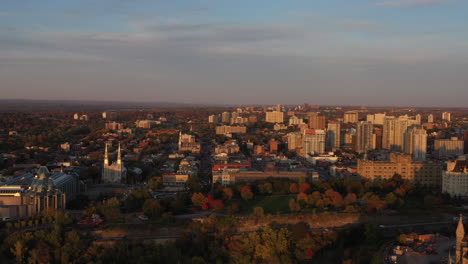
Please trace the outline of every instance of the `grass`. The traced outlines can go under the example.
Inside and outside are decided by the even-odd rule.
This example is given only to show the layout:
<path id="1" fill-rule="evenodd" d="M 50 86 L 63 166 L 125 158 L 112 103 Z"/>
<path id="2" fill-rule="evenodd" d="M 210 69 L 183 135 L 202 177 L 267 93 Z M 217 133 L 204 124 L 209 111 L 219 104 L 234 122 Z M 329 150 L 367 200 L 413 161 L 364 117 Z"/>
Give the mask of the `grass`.
<path id="1" fill-rule="evenodd" d="M 289 199 L 296 196 L 292 195 L 290 196 L 267 196 L 257 197 L 253 200 L 248 201 L 238 200 L 230 202 L 232 203 L 237 203 L 240 208 L 240 214 L 251 214 L 255 207 L 259 206 L 263 208 L 265 214 L 288 213 L 290 212 L 289 207 Z"/>

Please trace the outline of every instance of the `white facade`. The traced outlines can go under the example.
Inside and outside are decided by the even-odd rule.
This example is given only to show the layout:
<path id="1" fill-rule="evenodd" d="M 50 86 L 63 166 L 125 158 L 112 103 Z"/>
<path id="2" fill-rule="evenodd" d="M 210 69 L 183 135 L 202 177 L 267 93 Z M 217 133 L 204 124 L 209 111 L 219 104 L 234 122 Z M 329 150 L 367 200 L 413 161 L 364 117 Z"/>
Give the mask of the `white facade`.
<path id="1" fill-rule="evenodd" d="M 373 138 L 373 126 L 371 122 L 359 122 L 357 126 L 356 141 L 356 151 L 360 153 L 365 153 L 369 150 L 374 149 Z"/>
<path id="2" fill-rule="evenodd" d="M 426 161 L 427 145 L 427 134 L 425 129 L 418 125 L 413 127 L 409 128 L 406 134 L 405 143 L 405 151 L 407 154 L 411 154 L 414 161 Z"/>
<path id="3" fill-rule="evenodd" d="M 468 162 L 464 156 L 458 160 L 451 162 L 447 162 L 447 171 L 443 172 L 442 179 L 442 192 L 450 195 L 451 196 L 464 197 L 468 197 Z"/>

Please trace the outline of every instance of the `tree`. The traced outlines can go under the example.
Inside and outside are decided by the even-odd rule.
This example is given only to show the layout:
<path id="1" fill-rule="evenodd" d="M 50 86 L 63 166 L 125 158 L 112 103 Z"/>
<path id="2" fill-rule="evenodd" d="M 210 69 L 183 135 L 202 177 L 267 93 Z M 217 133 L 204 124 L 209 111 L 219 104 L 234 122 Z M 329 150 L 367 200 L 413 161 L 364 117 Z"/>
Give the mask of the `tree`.
<path id="1" fill-rule="evenodd" d="M 149 199 L 145 201 L 143 205 L 143 210 L 144 214 L 150 218 L 153 218 L 158 217 L 162 214 L 163 210 L 163 209 L 159 201 L 153 199 Z"/>
<path id="2" fill-rule="evenodd" d="M 120 209 L 120 201 L 116 198 L 115 197 L 103 202 L 103 204 L 99 205 L 98 210 L 104 217 L 107 221 L 116 221 L 121 216 Z"/>
<path id="3" fill-rule="evenodd" d="M 224 199 L 229 201 L 230 200 L 232 199 L 233 195 L 233 190 L 231 188 L 227 187 L 223 189 L 223 197 Z"/>
<path id="4" fill-rule="evenodd" d="M 289 205 L 290 211 L 295 212 L 297 212 L 301 210 L 301 206 L 300 203 L 295 200 L 296 199 L 291 198 L 289 201 Z"/>
<path id="5" fill-rule="evenodd" d="M 303 193 L 309 193 L 311 191 L 310 184 L 305 182 L 301 184 L 300 187 L 300 192 Z"/>
<path id="6" fill-rule="evenodd" d="M 403 204 L 403 200 L 395 195 L 392 191 L 391 193 L 387 194 L 385 198 L 386 205 L 391 208 L 399 208 Z"/>
<path id="7" fill-rule="evenodd" d="M 22 241 L 20 240 L 19 240 L 15 242 L 14 246 L 11 250 L 11 251 L 15 256 L 16 261 L 18 264 L 22 264 L 23 262 L 24 254 L 26 250 L 26 249 Z"/>
<path id="8" fill-rule="evenodd" d="M 299 192 L 299 188 L 297 183 L 291 183 L 290 186 L 289 191 L 294 194 Z"/>
<path id="9" fill-rule="evenodd" d="M 273 187 L 271 183 L 268 182 L 262 185 L 263 194 L 272 194 L 273 190 Z"/>
<path id="10" fill-rule="evenodd" d="M 253 211 L 252 216 L 258 219 L 260 219 L 264 217 L 264 211 L 263 207 L 257 206 L 258 207 L 254 207 Z"/>
<path id="11" fill-rule="evenodd" d="M 206 198 L 204 194 L 198 192 L 193 194 L 191 199 L 193 204 L 198 207 L 201 207 L 208 202 L 208 199 Z"/>
<path id="12" fill-rule="evenodd" d="M 334 207 L 336 208 L 340 208 L 344 206 L 344 202 L 342 197 L 341 194 L 331 189 L 329 189 L 325 192 L 325 196 L 330 200 L 330 204 Z"/>
<path id="13" fill-rule="evenodd" d="M 345 205 L 349 205 L 356 202 L 357 199 L 356 194 L 352 193 L 348 193 L 344 199 L 344 201 Z"/>
<path id="14" fill-rule="evenodd" d="M 434 206 L 436 202 L 436 198 L 433 196 L 428 194 L 424 196 L 424 205 L 426 208 L 430 208 L 434 207 Z"/>
<path id="15" fill-rule="evenodd" d="M 197 177 L 191 177 L 187 180 L 186 185 L 192 193 L 197 192 L 201 192 L 202 190 L 202 185 L 199 178 Z"/>
<path id="16" fill-rule="evenodd" d="M 214 210 L 219 211 L 223 209 L 224 208 L 224 204 L 222 200 L 214 200 L 212 206 Z"/>
<path id="17" fill-rule="evenodd" d="M 240 188 L 240 193 L 243 200 L 251 200 L 253 198 L 253 194 L 251 190 L 251 187 L 249 185 L 245 185 Z"/>
<path id="18" fill-rule="evenodd" d="M 159 189 L 163 187 L 162 178 L 163 177 L 152 177 L 148 182 L 148 186 L 151 190 L 155 190 Z"/>
<path id="19" fill-rule="evenodd" d="M 386 207 L 386 205 L 385 201 L 381 200 L 378 196 L 373 194 L 367 200 L 367 205 L 366 210 L 369 212 L 376 211 L 378 212 L 382 210 Z"/>

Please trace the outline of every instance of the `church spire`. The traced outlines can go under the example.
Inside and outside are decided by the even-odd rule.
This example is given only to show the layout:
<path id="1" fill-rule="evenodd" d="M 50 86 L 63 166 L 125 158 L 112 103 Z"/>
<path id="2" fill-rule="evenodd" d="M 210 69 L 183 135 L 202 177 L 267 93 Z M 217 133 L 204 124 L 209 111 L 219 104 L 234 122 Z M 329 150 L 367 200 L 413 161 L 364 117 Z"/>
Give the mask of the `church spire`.
<path id="1" fill-rule="evenodd" d="M 104 165 L 107 166 L 109 165 L 108 154 L 108 145 L 106 141 L 105 146 L 104 161 Z"/>
<path id="2" fill-rule="evenodd" d="M 461 214 L 460 213 L 458 225 L 456 231 L 456 263 L 462 263 L 462 242 L 465 236 L 465 234 L 463 222 L 463 215 Z"/>
<path id="3" fill-rule="evenodd" d="M 182 143 L 182 133 L 180 129 L 179 133 L 178 148 L 180 150 Z"/>
<path id="4" fill-rule="evenodd" d="M 117 164 L 121 165 L 119 164 L 123 163 L 121 161 L 121 151 L 120 142 L 118 146 L 118 151 Z"/>

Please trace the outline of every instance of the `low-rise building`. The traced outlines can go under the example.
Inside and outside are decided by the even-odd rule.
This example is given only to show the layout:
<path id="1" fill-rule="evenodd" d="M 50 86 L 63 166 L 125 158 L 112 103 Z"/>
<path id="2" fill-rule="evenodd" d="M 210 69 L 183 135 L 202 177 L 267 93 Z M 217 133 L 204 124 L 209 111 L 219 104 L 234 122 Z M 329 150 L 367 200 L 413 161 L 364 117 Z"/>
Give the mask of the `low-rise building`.
<path id="1" fill-rule="evenodd" d="M 269 178 L 280 179 L 287 179 L 292 181 L 299 182 L 300 179 L 307 180 L 311 177 L 306 171 L 263 171 L 251 170 L 231 169 L 223 169 L 225 170 L 213 171 L 213 183 L 220 183 L 223 185 L 230 185 L 238 183 L 251 182 L 259 180 L 264 180 Z"/>
<path id="2" fill-rule="evenodd" d="M 381 179 L 391 179 L 395 174 L 399 174 L 403 179 L 418 182 L 421 184 L 429 186 L 440 186 L 442 179 L 442 167 L 440 163 L 435 161 L 413 161 L 411 155 L 396 153 L 390 153 L 390 160 L 384 161 L 358 160 L 358 173 L 361 177 L 372 180 Z"/>

